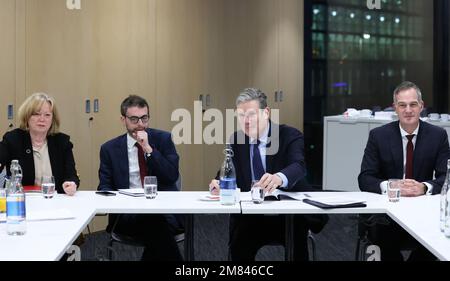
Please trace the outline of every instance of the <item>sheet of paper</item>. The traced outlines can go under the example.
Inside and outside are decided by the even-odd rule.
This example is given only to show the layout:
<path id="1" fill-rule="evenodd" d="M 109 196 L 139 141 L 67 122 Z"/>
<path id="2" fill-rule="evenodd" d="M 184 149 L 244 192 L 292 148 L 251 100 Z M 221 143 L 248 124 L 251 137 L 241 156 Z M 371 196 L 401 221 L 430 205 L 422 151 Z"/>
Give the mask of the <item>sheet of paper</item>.
<path id="1" fill-rule="evenodd" d="M 26 216 L 26 220 L 29 221 L 36 221 L 51 220 L 55 220 L 74 219 L 75 217 L 74 215 L 70 210 L 66 209 L 57 209 L 55 210 L 42 210 L 30 212 L 27 212 Z"/>
<path id="2" fill-rule="evenodd" d="M 144 192 L 143 188 L 134 188 L 130 189 L 118 189 L 119 193 L 126 195 L 133 196 L 144 196 Z"/>

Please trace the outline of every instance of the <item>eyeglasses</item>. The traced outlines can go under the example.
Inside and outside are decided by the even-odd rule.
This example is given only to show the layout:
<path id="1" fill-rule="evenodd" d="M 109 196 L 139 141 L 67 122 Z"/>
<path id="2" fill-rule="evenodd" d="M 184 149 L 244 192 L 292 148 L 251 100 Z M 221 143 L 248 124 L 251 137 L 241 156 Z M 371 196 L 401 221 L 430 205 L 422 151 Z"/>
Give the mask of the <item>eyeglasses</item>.
<path id="1" fill-rule="evenodd" d="M 140 117 L 134 116 L 126 116 L 126 118 L 128 118 L 132 124 L 138 124 L 139 120 L 143 121 L 141 122 L 143 123 L 147 123 L 149 121 L 149 117 L 148 115 L 144 115 Z"/>

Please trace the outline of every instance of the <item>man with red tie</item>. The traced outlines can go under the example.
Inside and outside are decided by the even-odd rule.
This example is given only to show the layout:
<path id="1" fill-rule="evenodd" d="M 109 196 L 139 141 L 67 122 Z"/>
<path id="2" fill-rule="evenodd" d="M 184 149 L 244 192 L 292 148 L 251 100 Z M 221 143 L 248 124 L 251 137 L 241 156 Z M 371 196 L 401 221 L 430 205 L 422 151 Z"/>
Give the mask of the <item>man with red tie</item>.
<path id="1" fill-rule="evenodd" d="M 121 120 L 128 132 L 101 145 L 100 155 L 99 182 L 98 190 L 115 190 L 127 188 L 142 188 L 144 176 L 156 176 L 158 181 L 158 190 L 165 191 L 177 191 L 176 182 L 179 176 L 179 158 L 169 132 L 148 128 L 149 118 L 149 106 L 144 98 L 134 95 L 130 95 L 121 103 Z M 109 233 L 115 224 L 114 232 L 133 237 L 146 244 L 142 258 L 144 260 L 171 260 L 178 261 L 182 259 L 174 238 L 174 234 L 168 221 L 171 217 L 160 215 L 136 214 L 121 214 L 119 221 L 115 223 L 117 216 L 111 214 L 107 229 Z"/>
<path id="2" fill-rule="evenodd" d="M 446 174 L 447 159 L 449 158 L 449 143 L 446 131 L 441 128 L 420 120 L 420 114 L 423 108 L 423 103 L 421 91 L 413 82 L 404 81 L 394 90 L 393 99 L 393 104 L 399 120 L 371 130 L 365 150 L 358 179 L 360 190 L 365 191 L 386 194 L 388 179 L 402 179 L 401 190 L 401 196 L 409 197 L 436 194 L 440 193 Z M 382 260 L 403 260 L 400 250 L 405 241 L 409 244 L 418 244 L 413 247 L 417 249 L 410 256 L 409 260 L 425 260 L 434 257 L 405 232 L 402 228 L 386 217 L 383 223 L 378 224 L 373 230 L 372 242 L 380 246 Z"/>

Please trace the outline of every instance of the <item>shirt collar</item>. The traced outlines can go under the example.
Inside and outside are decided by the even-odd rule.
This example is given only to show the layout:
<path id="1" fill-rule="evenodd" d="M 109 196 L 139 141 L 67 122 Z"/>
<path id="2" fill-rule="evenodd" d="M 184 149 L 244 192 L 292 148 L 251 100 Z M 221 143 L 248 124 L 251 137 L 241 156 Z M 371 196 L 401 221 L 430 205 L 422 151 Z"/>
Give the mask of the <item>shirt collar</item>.
<path id="1" fill-rule="evenodd" d="M 136 142 L 137 142 L 136 140 L 127 133 L 127 145 L 128 149 L 130 149 L 134 147 Z"/>
<path id="2" fill-rule="evenodd" d="M 399 122 L 400 134 L 401 132 L 401 137 L 404 138 L 408 135 L 411 135 L 405 131 L 401 126 Z M 412 135 L 413 133 L 416 137 L 417 136 L 420 125 L 420 121 L 418 125 L 416 128 L 413 132 Z"/>

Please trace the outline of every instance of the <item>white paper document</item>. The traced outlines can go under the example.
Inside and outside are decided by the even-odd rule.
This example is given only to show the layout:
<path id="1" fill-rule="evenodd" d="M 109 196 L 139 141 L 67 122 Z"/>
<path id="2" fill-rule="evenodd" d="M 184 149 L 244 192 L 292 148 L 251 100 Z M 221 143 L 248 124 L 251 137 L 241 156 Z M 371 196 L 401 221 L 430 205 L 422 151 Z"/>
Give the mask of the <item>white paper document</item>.
<path id="1" fill-rule="evenodd" d="M 144 196 L 144 192 L 143 188 L 132 188 L 130 189 L 118 189 L 119 193 L 122 194 L 130 196 L 139 197 Z"/>
<path id="2" fill-rule="evenodd" d="M 56 209 L 54 210 L 41 210 L 37 211 L 27 212 L 26 216 L 26 220 L 29 221 L 34 221 L 53 220 L 57 220 L 74 219 L 75 217 L 73 213 L 70 210 L 66 209 Z"/>
<path id="3" fill-rule="evenodd" d="M 302 200 L 306 198 L 308 198 L 301 192 L 289 192 L 277 189 L 274 192 L 265 194 L 265 200 L 277 200 L 275 201 L 284 200 Z M 241 192 L 241 201 L 252 201 L 251 194 L 251 192 Z"/>

